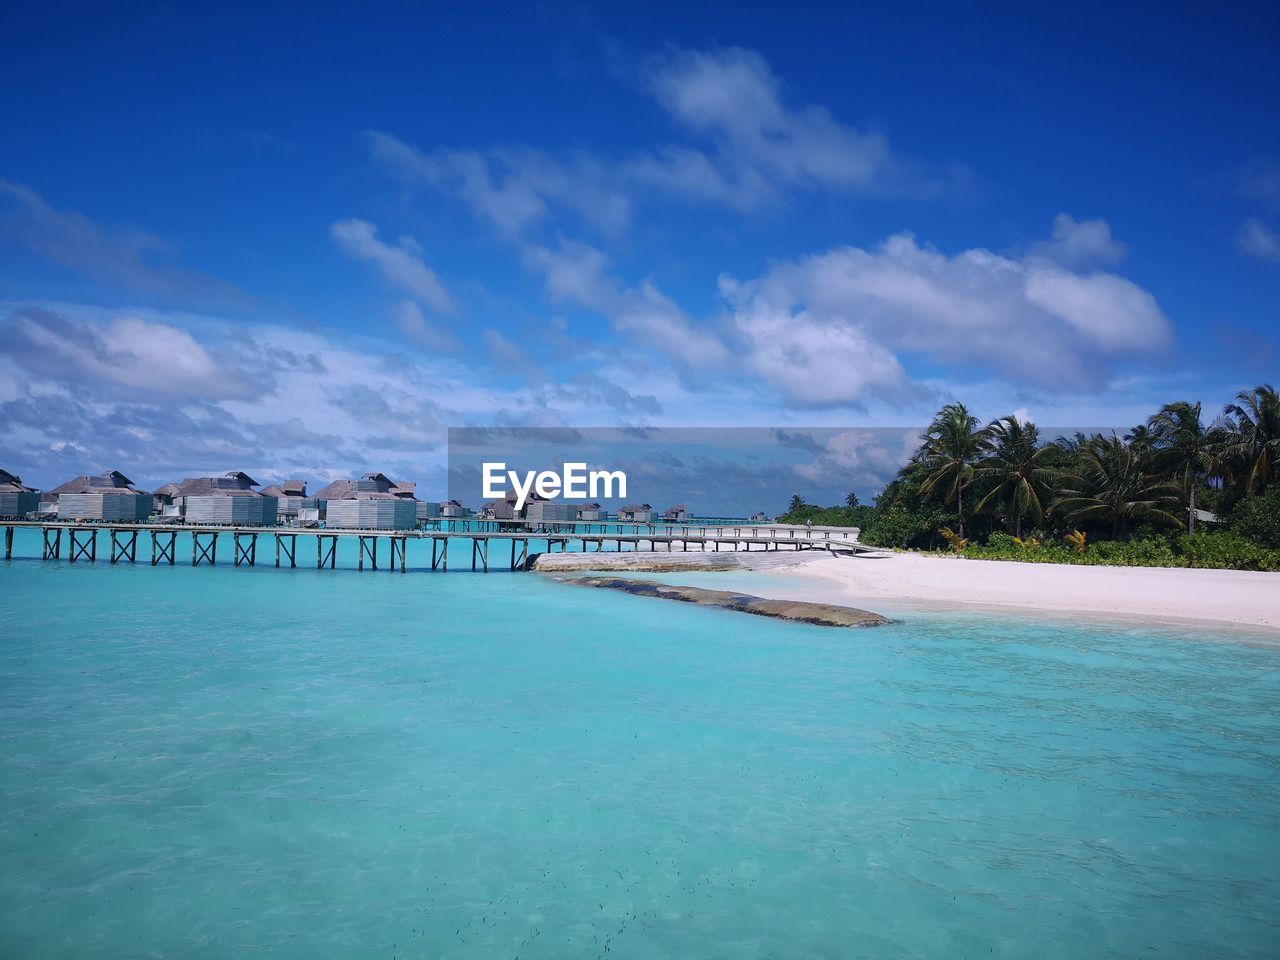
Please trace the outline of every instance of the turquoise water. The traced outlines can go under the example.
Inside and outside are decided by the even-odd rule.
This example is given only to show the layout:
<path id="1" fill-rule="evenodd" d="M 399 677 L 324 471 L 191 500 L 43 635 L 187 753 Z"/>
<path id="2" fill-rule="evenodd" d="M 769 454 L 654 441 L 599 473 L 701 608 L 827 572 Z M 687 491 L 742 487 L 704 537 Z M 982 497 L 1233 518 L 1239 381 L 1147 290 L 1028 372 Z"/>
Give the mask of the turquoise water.
<path id="1" fill-rule="evenodd" d="M 914 615 L 888 628 L 842 632 L 558 584 L 534 575 L 482 575 L 93 565 L 16 560 L 0 570 L 0 957 L 603 957 L 1265 957 L 1280 950 L 1280 648 L 1188 631 L 1020 620 L 982 615 Z"/>

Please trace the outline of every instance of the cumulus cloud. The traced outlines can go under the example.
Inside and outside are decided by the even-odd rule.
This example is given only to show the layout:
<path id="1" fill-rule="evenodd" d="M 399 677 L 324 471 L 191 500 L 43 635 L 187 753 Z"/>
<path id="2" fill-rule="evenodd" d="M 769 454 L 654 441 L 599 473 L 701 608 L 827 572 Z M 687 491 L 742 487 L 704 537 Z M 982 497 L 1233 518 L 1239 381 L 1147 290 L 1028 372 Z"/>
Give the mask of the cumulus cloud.
<path id="1" fill-rule="evenodd" d="M 1063 266 L 1063 261 L 1089 263 L 1122 250 L 1102 221 L 1081 222 L 1059 217 L 1052 242 L 1072 252 L 1052 260 L 1039 248 L 1023 257 L 1004 256 L 979 248 L 949 256 L 920 243 L 909 234 L 894 235 L 875 248 L 842 247 L 796 261 L 780 261 L 759 277 L 745 281 L 722 275 L 718 286 L 725 313 L 711 318 L 691 318 L 649 279 L 630 287 L 609 273 L 607 256 L 582 242 L 523 246 L 526 264 L 543 273 L 550 296 L 599 312 L 640 347 L 662 352 L 680 368 L 747 376 L 774 389 L 788 403 L 810 407 L 863 405 L 873 400 L 920 404 L 933 400 L 934 388 L 910 378 L 903 359 L 919 358 L 973 380 L 992 375 L 1016 383 L 1062 393 L 1096 391 L 1109 383 L 1117 364 L 1161 354 L 1173 337 L 1169 323 L 1152 294 L 1117 274 Z"/>
<path id="2" fill-rule="evenodd" d="M 443 495 L 445 427 L 473 423 L 569 424 L 662 413 L 655 396 L 624 387 L 619 370 L 511 386 L 495 384 L 487 373 L 438 354 L 400 356 L 383 341 L 336 333 L 144 310 L 125 312 L 63 304 L 57 309 L 24 306 L 10 314 L 0 338 L 0 442 L 7 468 L 48 486 L 89 470 L 117 468 L 152 486 L 185 476 L 243 468 L 261 479 L 298 475 L 316 482 L 357 474 L 372 467 L 424 482 L 423 495 Z"/>
<path id="3" fill-rule="evenodd" d="M 807 311 L 774 304 L 762 296 L 740 299 L 733 318 L 736 330 L 745 343 L 744 361 L 749 369 L 794 402 L 810 406 L 845 405 L 861 401 L 874 391 L 891 398 L 909 397 L 914 391 L 898 358 L 884 346 L 872 340 L 865 330 L 841 317 L 817 317 Z"/>
<path id="4" fill-rule="evenodd" d="M 1239 250 L 1249 256 L 1266 261 L 1280 263 L 1280 233 L 1258 218 L 1250 217 L 1242 225 L 1237 235 L 1237 243 Z"/>
<path id="5" fill-rule="evenodd" d="M 602 252 L 586 244 L 568 242 L 555 249 L 529 243 L 524 249 L 526 262 L 544 273 L 549 294 L 557 300 L 571 301 L 602 314 L 609 319 L 614 329 L 629 335 L 636 343 L 661 353 L 684 366 L 702 368 L 720 366 L 729 360 L 729 351 L 718 336 L 686 315 L 675 302 L 660 291 L 652 281 L 646 280 L 635 286 L 628 286 L 607 273 L 607 259 Z"/>
<path id="6" fill-rule="evenodd" d="M 830 483 L 839 482 L 865 489 L 877 490 L 892 479 L 917 449 L 921 439 L 920 430 L 880 429 L 820 431 L 824 440 L 813 459 L 796 465 L 795 473 L 806 480 Z"/>
<path id="7" fill-rule="evenodd" d="M 1159 353 L 1171 340 L 1170 326 L 1152 295 L 1130 281 L 1112 274 L 1072 272 L 1034 256 L 1018 260 L 976 248 L 951 256 L 919 244 L 910 234 L 898 234 L 873 249 L 846 247 L 797 261 L 779 263 L 761 277 L 745 283 L 722 277 L 721 291 L 729 307 L 731 325 L 747 342 L 751 366 L 798 400 L 822 404 L 854 401 L 878 389 L 899 390 L 906 380 L 896 358 L 911 354 L 956 371 L 999 375 L 1010 380 L 1065 392 L 1097 389 L 1108 382 L 1113 362 Z M 813 384 L 819 370 L 826 384 Z"/>
<path id="8" fill-rule="evenodd" d="M 1113 239 L 1109 223 L 1100 219 L 1079 221 L 1066 212 L 1057 215 L 1053 223 L 1051 239 L 1035 245 L 1032 249 L 1033 254 L 1056 262 L 1067 268 L 1078 268 L 1117 263 L 1123 259 L 1127 251 L 1125 245 Z"/>
<path id="9" fill-rule="evenodd" d="M 448 313 L 453 311 L 452 299 L 434 271 L 423 262 L 420 249 L 412 237 L 402 237 L 396 247 L 379 240 L 376 226 L 364 220 L 352 218 L 334 223 L 330 229 L 331 237 L 353 259 L 373 264 L 378 267 L 388 281 L 437 311 Z"/>
<path id="10" fill-rule="evenodd" d="M 87 321 L 78 323 L 55 311 L 35 307 L 16 311 L 8 322 L 2 349 L 22 367 L 34 373 L 80 383 L 120 388 L 141 394 L 210 399 L 232 399 L 253 396 L 263 389 L 244 373 L 224 363 L 186 331 L 126 314 L 102 323 Z"/>

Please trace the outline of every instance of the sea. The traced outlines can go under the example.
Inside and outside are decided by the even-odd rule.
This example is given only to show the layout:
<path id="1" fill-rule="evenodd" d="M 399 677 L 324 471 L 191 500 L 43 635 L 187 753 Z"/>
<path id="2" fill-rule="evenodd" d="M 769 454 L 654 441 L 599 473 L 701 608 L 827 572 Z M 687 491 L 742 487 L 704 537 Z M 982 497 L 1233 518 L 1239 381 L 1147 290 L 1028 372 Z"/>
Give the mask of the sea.
<path id="1" fill-rule="evenodd" d="M 215 566 L 191 567 L 188 540 L 173 567 L 106 563 L 40 561 L 38 534 L 20 530 L 13 560 L 0 563 L 0 956 L 7 958 L 894 958 L 1264 958 L 1280 952 L 1280 646 L 1265 636 L 1209 629 L 971 612 L 895 610 L 891 626 L 835 630 L 566 584 L 537 573 L 472 573 L 460 542 L 448 573 L 429 572 L 429 548 L 411 545 L 408 572 L 355 571 L 355 549 L 345 548 L 337 570 L 277 569 L 261 544 L 258 567 L 233 567 L 228 539 Z"/>

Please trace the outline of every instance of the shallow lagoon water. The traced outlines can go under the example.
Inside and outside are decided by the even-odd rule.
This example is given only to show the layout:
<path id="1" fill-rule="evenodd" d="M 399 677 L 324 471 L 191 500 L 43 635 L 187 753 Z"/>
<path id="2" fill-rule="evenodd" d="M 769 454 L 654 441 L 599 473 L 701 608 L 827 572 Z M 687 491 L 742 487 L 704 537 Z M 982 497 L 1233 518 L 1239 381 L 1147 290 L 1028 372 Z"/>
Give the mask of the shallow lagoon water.
<path id="1" fill-rule="evenodd" d="M 16 560 L 0 567 L 0 951 L 4 957 L 268 956 L 281 957 L 934 957 L 1274 957 L 1280 944 L 1280 649 L 1203 631 L 919 613 L 883 629 L 833 630 L 558 584 L 538 576 L 130 566 Z"/>

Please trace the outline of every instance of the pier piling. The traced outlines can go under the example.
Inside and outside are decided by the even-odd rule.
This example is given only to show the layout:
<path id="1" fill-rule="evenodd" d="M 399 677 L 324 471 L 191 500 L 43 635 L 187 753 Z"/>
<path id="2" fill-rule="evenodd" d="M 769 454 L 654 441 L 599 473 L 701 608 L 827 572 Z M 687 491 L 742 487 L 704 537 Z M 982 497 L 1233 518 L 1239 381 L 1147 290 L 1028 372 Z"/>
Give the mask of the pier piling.
<path id="1" fill-rule="evenodd" d="M 256 549 L 257 533 L 241 533 L 237 532 L 233 534 L 234 558 L 234 566 L 245 564 L 252 567 L 256 565 Z"/>
<path id="2" fill-rule="evenodd" d="M 167 532 L 168 542 L 163 541 L 166 533 L 152 530 L 151 535 L 151 565 L 154 566 L 166 560 L 170 566 L 175 565 L 176 540 L 177 532 Z"/>
<path id="3" fill-rule="evenodd" d="M 192 567 L 199 566 L 202 562 L 211 565 L 216 565 L 216 550 L 218 538 L 218 532 L 205 532 L 192 530 L 193 556 Z"/>
<path id="4" fill-rule="evenodd" d="M 111 548 L 110 559 L 110 564 L 115 564 L 123 559 L 133 564 L 136 560 L 136 551 L 138 531 L 134 530 L 123 530 L 111 529 L 110 534 L 110 544 Z"/>
<path id="5" fill-rule="evenodd" d="M 97 529 L 91 529 L 78 531 L 72 528 L 69 532 L 69 561 L 74 564 L 79 559 L 86 559 L 91 562 L 96 562 L 96 555 Z M 84 534 L 83 539 L 78 535 Z"/>
<path id="6" fill-rule="evenodd" d="M 331 569 L 336 568 L 336 551 L 337 535 L 320 535 L 316 536 L 317 550 L 317 569 L 323 569 L 326 565 Z"/>

